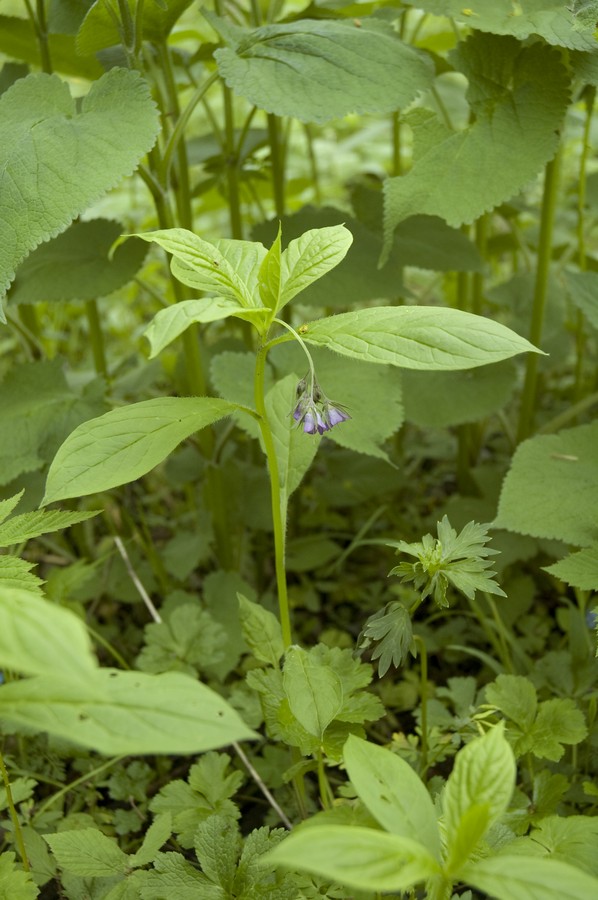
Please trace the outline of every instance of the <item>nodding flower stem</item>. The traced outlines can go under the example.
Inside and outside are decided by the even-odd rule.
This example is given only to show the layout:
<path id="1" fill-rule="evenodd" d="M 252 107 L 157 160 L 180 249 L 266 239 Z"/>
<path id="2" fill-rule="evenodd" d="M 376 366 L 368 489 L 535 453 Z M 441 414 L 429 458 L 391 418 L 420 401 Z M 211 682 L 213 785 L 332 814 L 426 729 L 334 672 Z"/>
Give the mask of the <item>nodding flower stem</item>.
<path id="1" fill-rule="evenodd" d="M 273 437 L 268 418 L 265 403 L 264 382 L 266 358 L 269 345 L 264 343 L 257 352 L 254 384 L 255 407 L 259 417 L 259 425 L 266 455 L 270 480 L 272 517 L 274 538 L 275 568 L 281 629 L 285 648 L 292 644 L 292 636 L 286 577 L 285 554 L 285 546 L 287 507 L 286 500 L 281 490 L 278 462 Z"/>

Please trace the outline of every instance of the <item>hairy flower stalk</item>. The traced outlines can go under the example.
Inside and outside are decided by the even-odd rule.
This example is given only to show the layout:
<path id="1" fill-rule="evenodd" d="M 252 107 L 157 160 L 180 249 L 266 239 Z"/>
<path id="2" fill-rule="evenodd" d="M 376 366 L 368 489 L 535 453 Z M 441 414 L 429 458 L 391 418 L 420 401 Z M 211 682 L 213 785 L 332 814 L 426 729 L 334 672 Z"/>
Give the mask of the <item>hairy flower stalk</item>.
<path id="1" fill-rule="evenodd" d="M 351 418 L 344 408 L 338 404 L 334 404 L 324 395 L 316 381 L 314 376 L 310 374 L 304 378 L 298 383 L 296 393 L 296 405 L 292 414 L 294 419 L 297 423 L 298 427 L 302 427 L 304 432 L 308 434 L 322 434 L 338 424 Z M 308 377 L 310 383 L 308 388 Z"/>

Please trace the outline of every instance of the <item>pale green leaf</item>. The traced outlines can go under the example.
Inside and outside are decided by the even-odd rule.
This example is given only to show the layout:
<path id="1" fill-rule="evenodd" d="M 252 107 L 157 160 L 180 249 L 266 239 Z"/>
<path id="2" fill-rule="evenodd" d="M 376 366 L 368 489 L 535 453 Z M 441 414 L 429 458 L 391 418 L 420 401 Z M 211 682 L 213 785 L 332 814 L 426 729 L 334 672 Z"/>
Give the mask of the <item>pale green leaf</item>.
<path id="1" fill-rule="evenodd" d="M 77 875 L 88 877 L 104 877 L 125 873 L 129 863 L 129 858 L 119 847 L 115 840 L 106 836 L 98 828 L 87 828 L 74 831 L 64 831 L 54 834 L 44 835 L 57 861 L 60 868 Z"/>
<path id="2" fill-rule="evenodd" d="M 239 606 L 239 613 L 243 635 L 248 647 L 255 658 L 276 668 L 284 652 L 284 645 L 280 623 L 274 614 L 259 604 L 251 601 L 241 594 L 237 594 Z"/>
<path id="3" fill-rule="evenodd" d="M 18 269 L 9 296 L 9 304 L 64 301 L 73 300 L 86 301 L 107 295 L 120 288 L 132 279 L 142 264 L 147 248 L 135 241 L 118 247 L 113 256 L 109 256 L 110 248 L 122 232 L 120 223 L 102 219 L 95 220 L 73 223 L 65 232 L 38 247 L 27 258 Z"/>
<path id="4" fill-rule="evenodd" d="M 555 435 L 540 435 L 523 442 L 517 449 L 502 487 L 497 516 L 492 526 L 536 537 L 556 539 L 577 546 L 592 545 L 597 538 L 596 511 L 598 504 L 598 421 L 562 431 Z"/>
<path id="5" fill-rule="evenodd" d="M 77 681 L 86 680 L 93 674 L 97 664 L 93 656 L 88 633 L 83 621 L 71 611 L 54 605 L 25 590 L 14 588 L 5 588 L 0 587 L 0 666 L 21 673 L 44 676 L 61 675 Z"/>
<path id="6" fill-rule="evenodd" d="M 20 492 L 7 499 L 0 501 L 0 523 L 4 521 L 10 514 L 18 504 L 23 496 L 25 490 L 21 490 Z"/>
<path id="7" fill-rule="evenodd" d="M 74 524 L 81 522 L 98 515 L 99 510 L 74 512 L 58 510 L 37 510 L 15 516 L 0 525 L 0 547 L 8 547 L 44 534 L 65 529 Z"/>
<path id="8" fill-rule="evenodd" d="M 244 32 L 238 28 L 234 45 L 217 50 L 214 55 L 221 75 L 230 88 L 260 108 L 280 116 L 291 116 L 305 122 L 322 122 L 354 112 L 391 112 L 407 105 L 432 82 L 433 69 L 428 59 L 414 48 L 402 42 L 391 27 L 379 20 L 363 18 L 357 25 L 353 20 L 309 20 L 265 26 Z M 220 20 L 210 17 L 210 22 L 219 30 Z"/>
<path id="9" fill-rule="evenodd" d="M 434 805 L 428 792 L 421 780 L 409 764 L 397 755 L 388 750 L 351 735 L 344 747 L 344 761 L 350 780 L 360 799 L 384 829 L 399 836 L 412 838 L 424 846 L 436 859 L 440 859 L 440 838 Z"/>
<path id="10" fill-rule="evenodd" d="M 154 821 L 145 834 L 141 847 L 133 854 L 128 858 L 129 866 L 140 867 L 148 864 L 152 862 L 157 853 L 166 841 L 170 839 L 172 832 L 172 815 L 168 812 L 156 817 Z"/>
<path id="11" fill-rule="evenodd" d="M 586 900 L 598 894 L 598 879 L 564 862 L 529 856 L 510 855 L 506 853 L 483 859 L 467 865 L 459 877 L 467 883 L 499 900 Z"/>
<path id="12" fill-rule="evenodd" d="M 279 305 L 281 286 L 281 225 L 279 221 L 277 234 L 275 239 L 261 263 L 258 276 L 259 291 L 262 302 L 268 309 L 277 310 Z"/>
<path id="13" fill-rule="evenodd" d="M 490 804 L 483 802 L 471 805 L 461 816 L 454 831 L 450 834 L 449 849 L 449 856 L 445 864 L 446 869 L 454 878 L 462 867 L 478 848 L 481 840 L 487 832 L 490 825 Z"/>
<path id="14" fill-rule="evenodd" d="M 585 815 L 571 815 L 564 817 L 552 815 L 542 819 L 530 834 L 528 840 L 534 843 L 541 853 L 583 869 L 590 874 L 598 877 L 598 817 Z"/>
<path id="15" fill-rule="evenodd" d="M 160 853 L 154 863 L 154 869 L 150 872 L 145 874 L 142 884 L 143 900 L 164 900 L 168 898 L 179 900 L 221 900 L 227 900 L 225 892 L 218 886 L 213 884 L 194 866 L 179 853 Z"/>
<path id="16" fill-rule="evenodd" d="M 454 51 L 454 63 L 468 79 L 468 94 L 473 122 L 465 131 L 455 133 L 440 124 L 431 113 L 419 110 L 406 119 L 413 129 L 416 152 L 415 164 L 405 176 L 389 178 L 385 183 L 385 255 L 389 253 L 394 229 L 401 221 L 414 214 L 438 215 L 454 226 L 471 222 L 518 192 L 554 156 L 559 140 L 558 133 L 569 99 L 569 78 L 557 51 L 539 42 L 524 47 L 514 38 L 474 33 Z"/>
<path id="17" fill-rule="evenodd" d="M 167 346 L 184 332 L 193 323 L 207 323 L 233 316 L 243 319 L 258 321 L 266 312 L 258 309 L 246 309 L 237 302 L 225 297 L 207 297 L 202 299 L 184 300 L 170 307 L 160 310 L 154 317 L 144 332 L 144 336 L 148 339 L 151 347 L 150 358 L 154 358 Z"/>
<path id="18" fill-rule="evenodd" d="M 341 314 L 311 322 L 301 334 L 305 341 L 360 360 L 414 369 L 437 370 L 467 369 L 506 359 L 522 352 L 537 351 L 529 342 L 501 324 L 486 318 L 450 308 L 403 306 L 399 307 L 375 307 Z"/>
<path id="19" fill-rule="evenodd" d="M 201 865 L 202 870 L 211 882 L 219 885 L 226 893 L 230 897 L 234 896 L 232 886 L 242 841 L 236 821 L 221 815 L 213 815 L 199 825 L 195 833 L 194 845 L 197 858 Z"/>
<path id="20" fill-rule="evenodd" d="M 500 710 L 507 717 L 517 724 L 522 731 L 530 729 L 535 719 L 537 711 L 537 696 L 535 687 L 529 679 L 521 676 L 501 674 L 490 684 L 486 686 L 485 691 L 488 703 Z"/>
<path id="21" fill-rule="evenodd" d="M 220 240 L 210 244 L 188 230 L 180 228 L 135 234 L 134 236 L 149 242 L 155 242 L 173 256 L 171 267 L 174 275 L 181 281 L 196 290 L 211 292 L 245 307 L 260 307 L 257 273 L 266 252 L 265 248 L 260 244 L 234 240 Z"/>
<path id="22" fill-rule="evenodd" d="M 296 645 L 288 649 L 285 656 L 283 672 L 283 686 L 292 713 L 307 732 L 321 740 L 327 727 L 341 710 L 343 703 L 343 690 L 340 678 L 329 665 L 318 663 L 312 655 Z"/>
<path id="23" fill-rule="evenodd" d="M 100 669 L 82 681 L 69 676 L 44 675 L 4 685 L 0 694 L 0 718 L 15 725 L 48 732 L 106 755 L 131 754 L 191 754 L 255 737 L 233 709 L 217 694 L 191 677 L 177 673 L 150 675 L 137 672 Z"/>
<path id="24" fill-rule="evenodd" d="M 43 505 L 60 499 L 80 496 L 106 490 L 139 478 L 157 465 L 184 439 L 202 428 L 233 412 L 238 407 L 225 401 L 206 397 L 185 398 L 166 397 L 149 400 L 114 409 L 102 416 L 84 423 L 73 431 L 59 449 L 50 468 Z"/>
<path id="25" fill-rule="evenodd" d="M 446 427 L 477 421 L 490 415 L 505 406 L 516 386 L 517 369 L 510 361 L 489 366 L 485 366 L 473 372 L 404 372 L 402 380 L 406 420 L 423 427 Z"/>
<path id="26" fill-rule="evenodd" d="M 0 854 L 0 900 L 35 900 L 39 895 L 38 887 L 34 882 L 31 874 L 24 871 L 15 865 L 15 854 L 11 852 L 5 852 Z"/>
<path id="27" fill-rule="evenodd" d="M 570 555 L 550 566 L 543 569 L 571 586 L 584 590 L 598 592 L 598 546 L 594 545 Z"/>
<path id="28" fill-rule="evenodd" d="M 537 716 L 529 735 L 530 741 L 530 748 L 536 757 L 557 761 L 562 758 L 564 751 L 563 744 L 578 744 L 587 737 L 588 731 L 582 711 L 578 709 L 574 701 L 568 698 L 555 698 L 541 702 Z"/>
<path id="29" fill-rule="evenodd" d="M 154 145 L 159 126 L 157 113 L 147 85 L 136 71 L 113 68 L 95 82 L 79 106 L 71 96 L 67 85 L 56 76 L 38 73 L 19 80 L 0 97 L 0 117 L 4 138 L 0 162 L 0 192 L 3 198 L 3 215 L 0 221 L 0 293 L 4 292 L 12 280 L 17 266 L 37 245 L 61 232 L 87 207 L 134 170 L 141 157 Z"/>
<path id="30" fill-rule="evenodd" d="M 0 555 L 0 594 L 8 588 L 15 588 L 25 590 L 34 594 L 39 597 L 44 597 L 40 586 L 45 582 L 30 571 L 37 565 L 37 564 L 17 557 L 5 555 Z"/>
<path id="31" fill-rule="evenodd" d="M 369 891 L 404 891 L 438 873 L 440 866 L 426 848 L 416 841 L 409 838 L 357 826 L 313 826 L 295 831 L 264 857 L 264 862 L 278 864 L 294 870 L 306 871 L 353 888 Z"/>
<path id="32" fill-rule="evenodd" d="M 299 238 L 290 242 L 282 254 L 280 264 L 281 289 L 277 307 L 277 312 L 308 286 L 317 281 L 338 265 L 345 258 L 353 239 L 351 232 L 341 224 L 327 228 L 313 229 L 305 233 Z"/>
<path id="33" fill-rule="evenodd" d="M 462 822 L 473 806 L 486 807 L 487 811 L 485 820 L 488 827 L 498 820 L 508 807 L 515 785 L 516 767 L 514 755 L 504 735 L 504 728 L 502 724 L 494 727 L 482 737 L 474 739 L 457 754 L 453 770 L 447 782 L 443 796 L 444 819 L 447 837 L 447 850 L 449 858 L 454 857 L 455 864 L 465 862 L 458 854 L 464 852 L 463 842 L 464 832 L 460 830 Z M 482 836 L 475 827 L 467 830 L 476 843 Z M 475 848 L 470 845 L 469 854 Z"/>
<path id="34" fill-rule="evenodd" d="M 590 16 L 588 21 L 577 13 L 576 4 L 566 3 L 561 0 L 521 0 L 515 5 L 512 0 L 472 0 L 465 5 L 461 0 L 406 0 L 406 4 L 439 15 L 448 16 L 465 27 L 503 35 L 512 35 L 523 41 L 532 36 L 540 36 L 550 44 L 571 49 L 588 50 L 595 49 L 594 30 L 595 19 Z"/>

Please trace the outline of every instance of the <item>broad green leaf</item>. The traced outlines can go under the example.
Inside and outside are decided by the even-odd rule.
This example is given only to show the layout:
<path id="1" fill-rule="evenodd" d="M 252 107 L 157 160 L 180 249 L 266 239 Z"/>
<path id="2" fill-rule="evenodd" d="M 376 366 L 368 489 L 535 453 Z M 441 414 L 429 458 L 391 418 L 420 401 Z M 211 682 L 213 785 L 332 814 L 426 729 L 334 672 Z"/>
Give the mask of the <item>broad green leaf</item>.
<path id="1" fill-rule="evenodd" d="M 150 675 L 137 672 L 99 669 L 84 681 L 71 676 L 44 675 L 4 685 L 0 693 L 0 719 L 15 725 L 48 732 L 106 755 L 133 754 L 191 754 L 255 737 L 233 709 L 217 694 L 191 677 L 177 673 Z"/>
<path id="2" fill-rule="evenodd" d="M 319 663 L 307 652 L 296 645 L 288 649 L 285 656 L 283 672 L 283 685 L 291 712 L 308 733 L 322 740 L 325 730 L 342 708 L 343 702 L 343 691 L 340 678 L 329 665 Z"/>
<path id="3" fill-rule="evenodd" d="M 448 858 L 457 868 L 466 860 L 462 857 L 467 850 L 464 844 L 465 832 L 476 842 L 467 849 L 469 854 L 474 850 L 475 845 L 482 836 L 470 817 L 470 810 L 474 807 L 486 807 L 486 814 L 479 819 L 486 822 L 487 828 L 498 820 L 508 807 L 515 785 L 516 767 L 514 755 L 504 735 L 503 725 L 497 725 L 480 738 L 474 739 L 457 754 L 453 770 L 447 782 L 443 796 L 444 823 L 446 828 Z"/>
<path id="4" fill-rule="evenodd" d="M 171 266 L 173 273 L 180 281 L 197 290 L 211 292 L 245 307 L 261 307 L 257 282 L 257 272 L 267 251 L 261 244 L 225 239 L 210 243 L 200 238 L 192 232 L 181 228 L 170 229 L 132 235 L 147 241 L 156 243 L 173 256 Z"/>
<path id="5" fill-rule="evenodd" d="M 47 533 L 65 529 L 72 525 L 86 520 L 97 515 L 101 511 L 97 510 L 76 512 L 56 510 L 37 510 L 12 517 L 12 518 L 0 525 L 0 547 L 8 547 Z"/>
<path id="6" fill-rule="evenodd" d="M 85 17 L 77 36 L 76 48 L 79 56 L 90 56 L 106 48 L 121 44 L 122 39 L 117 26 L 118 19 L 111 15 L 109 6 L 102 0 L 96 0 Z M 169 34 L 177 20 L 187 7 L 191 5 L 192 0 L 160 0 L 160 2 L 151 2 L 143 9 L 142 26 L 142 34 L 145 39 L 157 42 Z M 128 0 L 131 11 L 135 15 L 135 0 Z"/>
<path id="7" fill-rule="evenodd" d="M 391 751 L 350 735 L 344 749 L 344 761 L 351 782 L 361 800 L 384 829 L 398 836 L 412 838 L 424 846 L 436 859 L 440 859 L 440 838 L 434 805 L 428 792 L 421 780 L 409 764 Z"/>
<path id="8" fill-rule="evenodd" d="M 11 852 L 5 852 L 0 854 L 0 900 L 35 900 L 39 895 L 39 891 L 37 886 L 32 879 L 32 875 L 15 866 L 15 854 Z"/>
<path id="9" fill-rule="evenodd" d="M 237 593 L 242 632 L 249 649 L 255 658 L 276 668 L 284 652 L 284 645 L 280 623 L 274 614 L 259 604 L 252 602 L 241 594 Z"/>
<path id="10" fill-rule="evenodd" d="M 506 716 L 511 719 L 524 731 L 532 727 L 537 711 L 537 696 L 535 687 L 529 679 L 521 676 L 501 674 L 491 684 L 487 685 L 485 691 L 487 701 L 501 711 Z"/>
<path id="11" fill-rule="evenodd" d="M 0 221 L 0 293 L 4 293 L 13 278 L 16 267 L 39 244 L 65 230 L 72 220 L 124 177 L 132 173 L 140 159 L 154 144 L 159 127 L 157 112 L 146 83 L 136 71 L 113 68 L 94 83 L 80 105 L 71 96 L 68 86 L 55 75 L 35 74 L 19 80 L 0 97 L 0 121 L 5 138 L 0 156 L 0 189 L 3 199 L 3 215 Z"/>
<path id="12" fill-rule="evenodd" d="M 286 504 L 291 494 L 299 485 L 315 456 L 321 439 L 319 435 L 307 435 L 299 428 L 291 416 L 296 400 L 297 378 L 291 374 L 275 383 L 266 395 L 265 401 L 268 418 L 271 429 L 278 463 L 281 492 L 281 503 Z"/>
<path id="13" fill-rule="evenodd" d="M 291 116 L 305 122 L 322 122 L 354 112 L 361 113 L 371 112 L 388 113 L 408 105 L 418 92 L 430 86 L 433 73 L 429 60 L 421 53 L 401 41 L 391 26 L 378 20 L 363 18 L 357 24 L 353 21 L 303 19 L 297 22 L 263 26 L 250 31 L 235 30 L 234 38 L 229 31 L 229 45 L 214 53 L 220 75 L 232 90 L 260 108 L 280 116 Z M 220 31 L 221 21 L 210 15 L 209 22 Z"/>
<path id="14" fill-rule="evenodd" d="M 563 816 L 552 815 L 541 820 L 526 840 L 534 844 L 539 855 L 548 855 L 551 859 L 559 860 L 581 868 L 590 874 L 598 877 L 598 816 L 576 815 Z"/>
<path id="15" fill-rule="evenodd" d="M 135 241 L 118 247 L 113 256 L 109 256 L 110 248 L 122 232 L 122 227 L 119 223 L 103 219 L 96 219 L 91 221 L 73 223 L 64 233 L 41 245 L 31 253 L 18 269 L 9 296 L 9 304 L 76 300 L 85 301 L 108 295 L 131 280 L 142 264 L 146 248 Z"/>
<path id="16" fill-rule="evenodd" d="M 565 272 L 565 284 L 568 295 L 577 308 L 583 313 L 587 320 L 594 329 L 598 329 L 598 272 Z"/>
<path id="17" fill-rule="evenodd" d="M 461 0 L 406 0 L 407 4 L 437 15 L 448 16 L 465 27 L 501 35 L 512 35 L 523 41 L 532 36 L 540 36 L 550 44 L 571 49 L 588 50 L 596 49 L 594 34 L 595 17 L 588 20 L 578 14 L 582 4 L 568 4 L 560 0 L 519 0 L 516 5 L 510 0 L 492 0 L 491 4 L 483 0 L 472 0 L 466 7 Z"/>
<path id="18" fill-rule="evenodd" d="M 23 674 L 46 676 L 62 675 L 75 681 L 88 681 L 98 664 L 92 654 L 88 632 L 82 620 L 71 611 L 54 605 L 27 591 L 15 588 L 5 588 L 0 584 L 0 666 Z"/>
<path id="19" fill-rule="evenodd" d="M 293 870 L 306 871 L 353 888 L 369 891 L 407 891 L 411 886 L 426 880 L 439 872 L 439 864 L 428 850 L 418 842 L 409 838 L 356 826 L 313 826 L 295 831 L 264 857 L 264 862 L 279 864 Z"/>
<path id="20" fill-rule="evenodd" d="M 570 555 L 543 569 L 571 586 L 584 590 L 598 592 L 598 546 L 594 545 Z"/>
<path id="21" fill-rule="evenodd" d="M 490 824 L 490 803 L 482 802 L 469 807 L 460 818 L 455 829 L 449 836 L 450 840 L 447 848 L 449 855 L 444 868 L 451 876 L 454 881 L 457 875 L 463 866 L 478 848 L 480 842 L 488 830 Z"/>
<path id="22" fill-rule="evenodd" d="M 0 484 L 6 484 L 21 474 L 39 469 L 50 460 L 67 434 L 83 421 L 101 413 L 106 409 L 103 399 L 104 385 L 99 381 L 91 382 L 81 394 L 69 387 L 59 358 L 51 361 L 43 361 L 13 365 L 0 385 L 2 400 L 2 428 L 0 432 Z"/>
<path id="23" fill-rule="evenodd" d="M 133 854 L 129 858 L 129 865 L 137 867 L 143 866 L 152 862 L 157 853 L 167 840 L 169 840 L 172 834 L 172 815 L 168 812 L 157 816 L 145 834 L 141 847 Z"/>
<path id="24" fill-rule="evenodd" d="M 305 233 L 299 238 L 290 242 L 282 254 L 280 264 L 281 289 L 277 307 L 277 312 L 313 282 L 317 281 L 340 263 L 346 255 L 353 240 L 351 232 L 342 225 L 327 228 L 313 229 Z"/>
<path id="25" fill-rule="evenodd" d="M 468 864 L 460 876 L 463 881 L 499 900 L 588 900 L 598 894 L 598 880 L 585 872 L 564 862 L 530 856 L 510 855 L 503 853 Z"/>
<path id="26" fill-rule="evenodd" d="M 233 316 L 243 319 L 258 321 L 260 317 L 264 315 L 266 311 L 258 309 L 247 309 L 235 301 L 224 297 L 207 297 L 202 299 L 190 300 L 184 300 L 170 307 L 160 310 L 154 317 L 144 332 L 144 336 L 148 339 L 151 347 L 150 358 L 154 358 L 167 346 L 184 332 L 192 323 L 207 323 Z"/>
<path id="27" fill-rule="evenodd" d="M 561 759 L 564 753 L 563 744 L 578 744 L 587 737 L 588 731 L 582 711 L 577 708 L 574 700 L 567 698 L 555 698 L 541 702 L 537 716 L 529 735 L 530 750 L 539 758 L 545 758 L 556 762 Z"/>
<path id="28" fill-rule="evenodd" d="M 568 76 L 557 51 L 538 42 L 524 48 L 515 38 L 474 33 L 454 51 L 454 63 L 469 80 L 468 96 L 474 121 L 465 131 L 454 133 L 440 123 L 432 113 L 417 109 L 407 120 L 413 129 L 416 152 L 413 168 L 405 175 L 385 181 L 385 258 L 389 252 L 395 227 L 412 214 L 438 215 L 454 226 L 471 222 L 518 192 L 554 156 L 558 143 L 558 131 L 568 104 Z"/>
<path id="29" fill-rule="evenodd" d="M 150 872 L 145 874 L 142 884 L 144 900 L 162 900 L 166 897 L 178 900 L 221 900 L 227 900 L 226 895 L 219 886 L 215 885 L 180 853 L 168 852 L 170 853 L 160 853 L 154 861 L 154 867 Z"/>
<path id="30" fill-rule="evenodd" d="M 59 449 L 50 468 L 43 505 L 59 499 L 75 497 L 107 490 L 141 477 L 163 460 L 181 441 L 202 428 L 233 412 L 238 407 L 225 401 L 206 397 L 186 398 L 165 397 L 153 399 L 114 409 L 102 416 L 84 423 L 73 431 Z"/>
<path id="31" fill-rule="evenodd" d="M 23 60 L 38 69 L 42 66 L 39 44 L 33 25 L 28 18 L 19 18 L 7 15 L 0 15 L 0 52 L 12 59 Z M 67 34 L 50 34 L 48 36 L 49 51 L 54 71 L 77 78 L 83 78 L 91 81 L 101 77 L 104 72 L 103 68 L 95 58 L 82 58 L 76 53 L 74 36 Z"/>
<path id="32" fill-rule="evenodd" d="M 409 421 L 423 427 L 447 427 L 480 420 L 499 410 L 508 402 L 516 386 L 517 369 L 510 361 L 483 367 L 473 372 L 404 372 L 402 378 L 405 418 Z"/>
<path id="33" fill-rule="evenodd" d="M 8 588 L 14 588 L 21 589 L 34 594 L 39 597 L 44 597 L 41 587 L 44 581 L 31 572 L 36 564 L 14 556 L 0 555 L 0 596 Z"/>
<path id="34" fill-rule="evenodd" d="M 236 821 L 221 815 L 213 815 L 199 825 L 195 834 L 194 845 L 197 858 L 201 865 L 202 870 L 212 883 L 219 884 L 228 898 L 233 896 L 233 882 L 242 841 Z"/>
<path id="35" fill-rule="evenodd" d="M 595 511 L 598 505 L 598 421 L 562 431 L 555 435 L 540 435 L 523 442 L 517 449 L 502 487 L 497 516 L 492 526 L 523 534 L 560 540 L 573 545 L 582 546 L 593 545 L 597 536 Z"/>
<path id="36" fill-rule="evenodd" d="M 120 848 L 115 839 L 107 837 L 98 828 L 87 828 L 74 831 L 63 831 L 59 833 L 44 835 L 61 869 L 74 874 L 89 877 L 103 877 L 119 874 L 125 874 L 129 864 L 129 857 Z"/>
<path id="37" fill-rule="evenodd" d="M 309 323 L 302 332 L 303 340 L 359 360 L 413 369 L 440 370 L 468 369 L 509 358 L 519 353 L 530 351 L 539 352 L 526 340 L 500 324 L 489 319 L 450 308 L 404 306 L 400 307 L 375 307 L 341 314 Z"/>

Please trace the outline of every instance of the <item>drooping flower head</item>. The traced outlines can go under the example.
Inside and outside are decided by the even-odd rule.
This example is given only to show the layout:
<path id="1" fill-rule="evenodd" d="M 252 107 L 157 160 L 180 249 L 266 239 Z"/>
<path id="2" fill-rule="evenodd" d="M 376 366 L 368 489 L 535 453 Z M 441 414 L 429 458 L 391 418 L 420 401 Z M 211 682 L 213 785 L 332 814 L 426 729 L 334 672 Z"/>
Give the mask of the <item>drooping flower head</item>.
<path id="1" fill-rule="evenodd" d="M 351 418 L 343 407 L 328 400 L 321 390 L 314 376 L 310 373 L 298 383 L 296 391 L 296 404 L 293 410 L 292 415 L 298 426 L 303 428 L 304 432 L 308 434 L 322 434 L 329 430 L 336 425 Z"/>

